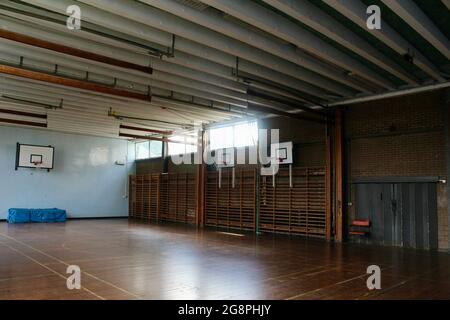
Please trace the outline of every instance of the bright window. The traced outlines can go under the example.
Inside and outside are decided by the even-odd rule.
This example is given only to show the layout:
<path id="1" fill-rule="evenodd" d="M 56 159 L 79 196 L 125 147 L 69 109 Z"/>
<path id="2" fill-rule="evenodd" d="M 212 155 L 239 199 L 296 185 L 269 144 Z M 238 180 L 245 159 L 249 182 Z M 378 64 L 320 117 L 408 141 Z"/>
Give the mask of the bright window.
<path id="1" fill-rule="evenodd" d="M 215 150 L 224 148 L 237 147 L 253 146 L 257 144 L 258 136 L 258 129 L 256 121 L 248 122 L 236 124 L 235 125 L 209 129 L 209 136 L 210 146 L 211 150 Z"/>
<path id="2" fill-rule="evenodd" d="M 137 141 L 135 145 L 136 147 L 136 160 L 139 160 L 153 158 L 157 158 L 162 157 L 162 143 L 161 141 L 157 141 L 149 140 L 151 141 L 138 142 Z"/>
<path id="3" fill-rule="evenodd" d="M 162 141 L 150 141 L 150 158 L 157 158 L 162 157 L 162 145 L 163 147 Z"/>
<path id="4" fill-rule="evenodd" d="M 180 141 L 180 143 L 170 142 L 168 144 L 168 155 L 177 155 L 189 153 L 193 153 L 197 152 L 196 138 L 194 137 L 178 136 L 174 136 L 169 139 L 175 141 Z"/>

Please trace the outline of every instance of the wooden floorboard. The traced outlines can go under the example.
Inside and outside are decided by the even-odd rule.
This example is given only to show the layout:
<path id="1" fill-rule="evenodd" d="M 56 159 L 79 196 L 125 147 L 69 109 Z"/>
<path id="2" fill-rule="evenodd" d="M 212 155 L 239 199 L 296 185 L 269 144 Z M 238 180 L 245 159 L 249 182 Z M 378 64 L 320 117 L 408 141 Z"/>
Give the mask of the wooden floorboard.
<path id="1" fill-rule="evenodd" d="M 0 299 L 290 299 L 294 300 L 307 299 L 450 299 L 450 258 L 449 254 L 406 249 L 348 244 L 328 243 L 320 240 L 295 237 L 267 235 L 256 237 L 250 233 L 239 236 L 213 229 L 199 229 L 190 226 L 169 224 L 151 225 L 125 219 L 104 219 L 100 220 L 74 220 L 59 224 L 25 224 L 10 225 L 0 222 Z M 366 286 L 366 268 L 374 263 L 382 268 L 382 290 L 369 291 Z M 70 290 L 66 289 L 67 265 L 79 265 L 82 272 L 82 290 Z"/>

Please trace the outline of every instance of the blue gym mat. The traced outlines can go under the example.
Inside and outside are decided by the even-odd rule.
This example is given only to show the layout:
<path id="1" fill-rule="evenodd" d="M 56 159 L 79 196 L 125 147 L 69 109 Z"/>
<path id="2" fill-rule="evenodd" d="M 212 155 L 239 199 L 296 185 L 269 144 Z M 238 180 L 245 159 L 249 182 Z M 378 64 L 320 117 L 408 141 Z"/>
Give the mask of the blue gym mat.
<path id="1" fill-rule="evenodd" d="M 16 208 L 12 208 L 8 210 L 8 217 L 7 219 L 8 223 L 21 223 L 36 222 L 43 223 L 62 222 L 66 222 L 66 212 L 67 211 L 55 208 L 47 209 L 28 209 Z"/>

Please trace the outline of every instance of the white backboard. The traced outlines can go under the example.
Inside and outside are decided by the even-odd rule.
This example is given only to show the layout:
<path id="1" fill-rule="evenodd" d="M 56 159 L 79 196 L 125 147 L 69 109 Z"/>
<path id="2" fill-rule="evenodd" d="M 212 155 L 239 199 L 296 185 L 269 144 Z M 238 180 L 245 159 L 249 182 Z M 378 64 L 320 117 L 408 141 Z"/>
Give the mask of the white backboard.
<path id="1" fill-rule="evenodd" d="M 271 155 L 272 161 L 273 161 L 278 164 L 292 164 L 293 162 L 293 145 L 292 141 L 290 142 L 279 143 L 273 144 L 271 146 Z"/>
<path id="2" fill-rule="evenodd" d="M 17 144 L 17 151 L 16 168 L 34 168 L 49 169 L 53 169 L 54 159 L 54 148 L 50 146 L 40 146 L 21 144 Z"/>
<path id="3" fill-rule="evenodd" d="M 235 155 L 234 148 L 228 148 L 224 149 L 220 149 L 216 150 L 216 157 L 215 159 L 217 167 L 221 168 L 230 167 L 234 167 L 235 163 Z"/>

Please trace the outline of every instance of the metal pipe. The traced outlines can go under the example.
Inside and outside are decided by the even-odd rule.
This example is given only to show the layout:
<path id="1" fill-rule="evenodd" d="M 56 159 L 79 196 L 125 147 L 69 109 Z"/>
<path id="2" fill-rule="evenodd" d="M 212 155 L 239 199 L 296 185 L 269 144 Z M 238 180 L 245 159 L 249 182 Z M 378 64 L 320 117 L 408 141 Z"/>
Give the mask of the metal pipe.
<path id="1" fill-rule="evenodd" d="M 358 103 L 366 102 L 383 99 L 395 97 L 412 94 L 430 91 L 437 90 L 445 88 L 450 87 L 450 81 L 448 81 L 443 83 L 435 84 L 428 85 L 416 88 L 411 88 L 385 93 L 363 97 L 351 99 L 344 100 L 328 104 L 331 108 L 333 106 L 348 105 Z"/>

